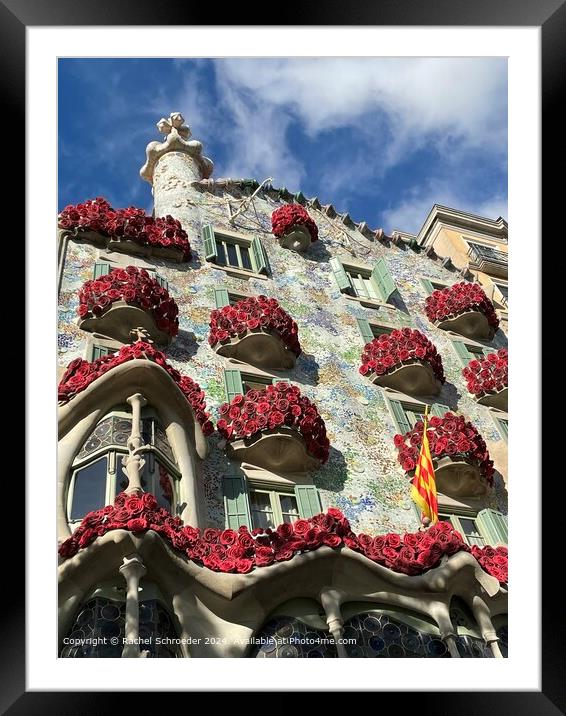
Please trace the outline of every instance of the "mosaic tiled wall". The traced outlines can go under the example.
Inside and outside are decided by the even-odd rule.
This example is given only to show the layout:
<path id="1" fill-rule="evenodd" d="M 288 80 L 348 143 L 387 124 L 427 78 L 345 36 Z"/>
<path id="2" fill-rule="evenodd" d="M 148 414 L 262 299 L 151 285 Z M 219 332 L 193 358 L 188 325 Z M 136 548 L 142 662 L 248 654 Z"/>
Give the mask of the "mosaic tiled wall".
<path id="1" fill-rule="evenodd" d="M 166 352 L 173 366 L 197 380 L 206 393 L 214 419 L 224 398 L 223 361 L 207 344 L 209 313 L 215 307 L 213 287 L 220 285 L 245 292 L 274 296 L 298 323 L 303 352 L 289 378 L 317 405 L 326 424 L 332 448 L 329 461 L 314 476 L 324 507 L 337 506 L 346 514 L 356 532 L 414 531 L 419 524 L 409 496 L 408 481 L 397 462 L 392 436 L 397 432 L 381 391 L 357 372 L 363 344 L 355 317 L 378 321 L 391 312 L 384 308 L 366 308 L 342 296 L 337 287 L 328 262 L 330 255 L 352 256 L 370 266 L 383 256 L 415 325 L 434 342 L 442 356 L 447 380 L 437 401 L 468 416 L 484 436 L 500 470 L 507 469 L 497 461 L 497 453 L 507 454 L 489 409 L 478 405 L 467 395 L 460 362 L 448 337 L 429 322 L 422 311 L 426 294 L 418 277 L 453 283 L 460 278 L 428 258 L 411 250 L 369 241 L 358 232 L 345 227 L 339 217 L 332 219 L 312 207 L 307 207 L 318 226 L 320 238 L 303 256 L 280 247 L 270 232 L 270 215 L 282 202 L 260 194 L 247 211 L 238 217 L 235 227 L 228 223 L 227 196 L 220 191 L 192 191 L 186 200 L 175 203 L 172 211 L 188 232 L 194 256 L 190 264 L 178 265 L 155 260 L 159 273 L 169 281 L 170 291 L 180 307 L 180 333 Z M 204 260 L 200 226 L 205 223 L 261 238 L 268 254 L 271 270 L 268 280 L 233 278 Z M 92 277 L 92 266 L 98 255 L 95 247 L 69 242 L 60 297 L 59 363 L 64 366 L 75 357 L 85 356 L 86 336 L 76 326 L 77 291 L 83 282 Z M 224 526 L 224 514 L 221 481 L 224 459 L 216 434 L 209 439 L 210 455 L 202 466 L 210 526 Z M 496 485 L 485 503 L 506 513 L 506 490 L 501 476 L 496 473 Z M 506 345 L 505 335 L 499 330 L 494 344 L 498 346 Z M 237 203 L 238 195 L 230 193 L 229 198 Z"/>

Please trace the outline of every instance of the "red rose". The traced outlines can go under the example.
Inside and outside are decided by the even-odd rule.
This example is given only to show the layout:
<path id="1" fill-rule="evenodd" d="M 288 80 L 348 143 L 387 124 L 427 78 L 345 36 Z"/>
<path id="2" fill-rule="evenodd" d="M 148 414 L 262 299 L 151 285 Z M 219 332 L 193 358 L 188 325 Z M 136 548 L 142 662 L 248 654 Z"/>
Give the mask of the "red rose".
<path id="1" fill-rule="evenodd" d="M 220 536 L 220 540 L 221 544 L 226 545 L 231 545 L 235 543 L 238 537 L 238 533 L 231 529 L 225 529 Z"/>
<path id="2" fill-rule="evenodd" d="M 129 496 L 125 503 L 125 508 L 129 515 L 132 516 L 140 515 L 144 508 L 144 504 L 143 500 L 135 496 Z"/>
<path id="3" fill-rule="evenodd" d="M 325 535 L 323 539 L 323 543 L 327 546 L 334 548 L 341 546 L 342 540 L 339 535 L 330 533 Z"/>
<path id="4" fill-rule="evenodd" d="M 206 528 L 203 533 L 203 540 L 207 543 L 214 543 L 218 541 L 220 536 L 220 530 L 213 528 Z"/>
<path id="5" fill-rule="evenodd" d="M 92 543 L 96 539 L 97 535 L 96 531 L 91 528 L 87 528 L 82 534 L 79 538 L 78 544 L 81 549 L 86 547 Z"/>
<path id="6" fill-rule="evenodd" d="M 126 526 L 128 530 L 135 532 L 144 531 L 142 530 L 148 529 L 149 525 L 146 519 L 140 518 L 129 519 Z"/>
<path id="7" fill-rule="evenodd" d="M 311 525 L 309 521 L 304 519 L 300 519 L 295 521 L 292 525 L 292 530 L 298 535 L 303 535 L 310 529 Z"/>
<path id="8" fill-rule="evenodd" d="M 76 554 L 79 548 L 79 545 L 76 540 L 72 537 L 70 537 L 63 542 L 60 546 L 58 551 L 60 556 L 64 559 L 70 558 Z"/>
<path id="9" fill-rule="evenodd" d="M 334 518 L 334 519 L 339 520 L 343 518 L 343 513 L 339 509 L 334 507 L 330 507 L 327 511 L 327 514 Z"/>

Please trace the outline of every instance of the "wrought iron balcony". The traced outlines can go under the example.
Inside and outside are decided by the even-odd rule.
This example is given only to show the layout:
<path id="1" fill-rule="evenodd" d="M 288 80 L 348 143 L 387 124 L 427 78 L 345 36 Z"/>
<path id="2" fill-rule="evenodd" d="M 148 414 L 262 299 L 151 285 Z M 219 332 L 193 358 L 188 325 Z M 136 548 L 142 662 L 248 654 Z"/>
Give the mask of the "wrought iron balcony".
<path id="1" fill-rule="evenodd" d="M 499 250 L 495 249 L 491 247 L 477 244 L 471 244 L 468 251 L 468 256 L 470 260 L 470 266 L 479 270 L 495 276 L 507 277 L 508 273 L 508 254 Z"/>

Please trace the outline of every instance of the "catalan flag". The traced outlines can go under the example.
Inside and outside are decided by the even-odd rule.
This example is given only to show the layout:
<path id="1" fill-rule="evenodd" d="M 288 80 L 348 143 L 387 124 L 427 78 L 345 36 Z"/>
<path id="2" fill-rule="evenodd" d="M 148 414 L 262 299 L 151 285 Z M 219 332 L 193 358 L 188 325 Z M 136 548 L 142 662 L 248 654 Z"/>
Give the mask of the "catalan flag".
<path id="1" fill-rule="evenodd" d="M 438 508 L 436 490 L 435 477 L 427 434 L 428 416 L 428 407 L 427 405 L 424 417 L 423 437 L 414 477 L 412 481 L 411 494 L 413 500 L 421 510 L 423 516 L 428 517 L 432 524 L 438 522 Z"/>

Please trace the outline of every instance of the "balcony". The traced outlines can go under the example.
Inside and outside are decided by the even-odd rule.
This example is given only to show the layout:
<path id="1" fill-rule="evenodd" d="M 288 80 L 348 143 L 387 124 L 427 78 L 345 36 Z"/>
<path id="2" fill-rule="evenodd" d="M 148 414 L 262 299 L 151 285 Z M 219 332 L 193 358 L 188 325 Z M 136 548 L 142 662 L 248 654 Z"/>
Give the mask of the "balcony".
<path id="1" fill-rule="evenodd" d="M 226 450 L 229 458 L 274 472 L 293 473 L 299 472 L 304 473 L 316 469 L 329 458 L 329 444 L 324 423 L 316 407 L 309 399 L 301 395 L 297 387 L 284 382 L 280 382 L 263 390 L 251 390 L 244 396 L 239 394 L 219 408 L 221 417 L 217 424 L 218 431 L 226 440 Z"/>
<path id="2" fill-rule="evenodd" d="M 263 296 L 255 296 L 240 300 L 236 303 L 213 310 L 211 314 L 209 344 L 219 355 L 246 363 L 262 369 L 271 370 L 286 370 L 294 367 L 296 359 L 301 353 L 297 325 L 287 313 L 282 309 L 277 301 Z"/>
<path id="3" fill-rule="evenodd" d="M 468 254 L 470 267 L 488 274 L 506 279 L 508 275 L 508 254 L 488 246 L 477 244 L 473 244 L 469 246 Z"/>
<path id="4" fill-rule="evenodd" d="M 132 339 L 132 332 L 141 330 L 159 345 L 168 345 L 178 331 L 178 307 L 165 288 L 145 270 L 130 266 L 125 269 L 114 268 L 107 274 L 86 282 L 79 291 L 78 324 L 81 330 L 100 334 L 124 343 L 129 343 Z"/>

